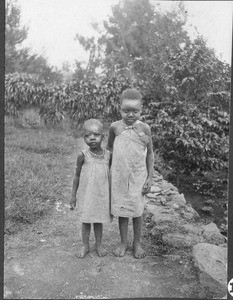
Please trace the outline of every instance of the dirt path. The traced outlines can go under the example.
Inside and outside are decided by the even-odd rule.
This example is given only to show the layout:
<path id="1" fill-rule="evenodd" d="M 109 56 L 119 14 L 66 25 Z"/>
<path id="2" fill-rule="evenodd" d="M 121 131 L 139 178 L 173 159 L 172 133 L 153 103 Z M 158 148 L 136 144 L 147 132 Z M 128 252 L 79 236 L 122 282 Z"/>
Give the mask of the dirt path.
<path id="1" fill-rule="evenodd" d="M 143 236 L 143 244 L 148 254 L 145 259 L 138 260 L 133 257 L 131 246 L 123 258 L 118 258 L 113 255 L 112 251 L 119 241 L 119 234 L 117 220 L 115 218 L 110 226 L 104 228 L 103 242 L 109 254 L 102 258 L 98 257 L 94 250 L 94 235 L 92 230 L 91 237 L 91 252 L 83 259 L 79 259 L 74 255 L 81 244 L 81 225 L 77 220 L 75 211 L 70 211 L 68 205 L 70 196 L 73 172 L 77 151 L 77 147 L 73 154 L 65 158 L 64 166 L 66 170 L 62 170 L 62 175 L 67 183 L 67 188 L 64 192 L 64 203 L 58 203 L 51 214 L 45 219 L 39 221 L 16 235 L 7 237 L 5 243 L 5 265 L 4 269 L 5 277 L 5 298 L 12 299 L 91 299 L 161 297 L 201 298 L 205 296 L 198 283 L 190 261 L 186 258 L 178 255 L 158 256 L 154 254 L 153 247 L 145 236 Z M 132 240 L 132 222 L 129 222 L 129 239 Z M 83 141 L 79 139 L 78 148 L 83 146 Z"/>

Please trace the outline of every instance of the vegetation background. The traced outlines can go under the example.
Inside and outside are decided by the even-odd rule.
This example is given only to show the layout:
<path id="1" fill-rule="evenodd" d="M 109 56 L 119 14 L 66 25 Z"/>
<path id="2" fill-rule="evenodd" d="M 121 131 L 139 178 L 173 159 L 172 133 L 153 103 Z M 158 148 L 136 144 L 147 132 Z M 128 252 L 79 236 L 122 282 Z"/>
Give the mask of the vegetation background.
<path id="1" fill-rule="evenodd" d="M 81 62 L 76 61 L 76 68 L 72 75 L 65 76 L 65 65 L 63 71 L 50 67 L 43 55 L 30 55 L 30 49 L 19 47 L 27 36 L 27 28 L 20 26 L 20 9 L 16 1 L 6 0 L 5 79 L 5 186 L 6 232 L 11 233 L 17 231 L 21 224 L 31 223 L 48 212 L 50 206 L 58 199 L 62 186 L 62 179 L 56 176 L 56 171 L 61 167 L 62 157 L 68 150 L 67 146 L 73 142 L 69 134 L 76 134 L 83 121 L 89 118 L 100 118 L 106 127 L 113 121 L 119 119 L 119 98 L 124 88 L 135 87 L 143 94 L 143 109 L 142 120 L 148 123 L 151 127 L 156 160 L 155 167 L 165 178 L 173 182 L 182 190 L 198 191 L 210 198 L 217 206 L 223 206 L 227 212 L 227 192 L 229 137 L 229 114 L 231 69 L 229 64 L 220 60 L 200 34 L 192 41 L 184 27 L 188 18 L 184 3 L 180 1 L 172 11 L 163 12 L 157 7 L 153 6 L 149 0 L 125 0 L 113 6 L 111 16 L 103 22 L 105 28 L 102 32 L 96 23 L 92 26 L 101 33 L 98 39 L 76 35 L 77 40 L 89 55 L 88 63 L 84 68 Z M 222 217 L 222 230 L 226 232 L 226 213 Z"/>

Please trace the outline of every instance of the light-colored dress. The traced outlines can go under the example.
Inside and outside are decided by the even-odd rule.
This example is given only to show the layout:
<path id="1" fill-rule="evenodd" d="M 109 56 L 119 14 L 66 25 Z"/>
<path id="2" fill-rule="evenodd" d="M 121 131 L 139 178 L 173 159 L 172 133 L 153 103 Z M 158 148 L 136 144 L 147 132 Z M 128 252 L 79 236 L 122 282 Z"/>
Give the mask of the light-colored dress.
<path id="1" fill-rule="evenodd" d="M 128 217 L 140 217 L 143 212 L 145 204 L 145 200 L 142 194 L 142 189 L 147 177 L 147 168 L 146 164 L 147 148 L 147 140 L 145 133 L 139 131 L 137 124 L 141 121 L 136 121 L 132 126 L 128 126 L 123 123 L 123 121 L 118 121 L 116 126 L 123 126 L 123 130 L 117 135 L 115 137 L 113 148 L 113 154 L 111 172 L 111 212 L 113 216 Z"/>
<path id="2" fill-rule="evenodd" d="M 103 155 L 94 155 L 89 149 L 83 151 L 84 161 L 81 172 L 79 185 L 77 193 L 77 198 L 78 212 L 81 222 L 86 223 L 107 223 L 111 221 L 110 210 L 110 188 L 109 167 L 110 153 L 108 150 L 104 150 Z"/>

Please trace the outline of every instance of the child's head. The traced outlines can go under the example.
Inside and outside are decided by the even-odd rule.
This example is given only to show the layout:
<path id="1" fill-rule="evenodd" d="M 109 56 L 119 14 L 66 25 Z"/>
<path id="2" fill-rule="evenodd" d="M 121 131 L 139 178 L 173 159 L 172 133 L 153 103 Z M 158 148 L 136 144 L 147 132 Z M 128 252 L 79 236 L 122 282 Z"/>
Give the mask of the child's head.
<path id="1" fill-rule="evenodd" d="M 121 100 L 121 115 L 124 122 L 128 125 L 132 125 L 135 121 L 139 119 L 141 114 L 142 108 L 142 95 L 135 89 L 127 89 L 122 93 Z"/>
<path id="2" fill-rule="evenodd" d="M 103 126 L 101 122 L 99 120 L 95 119 L 90 119 L 86 121 L 85 120 L 83 127 L 83 134 L 85 143 L 92 149 L 98 149 L 101 145 L 101 143 L 104 138 Z"/>

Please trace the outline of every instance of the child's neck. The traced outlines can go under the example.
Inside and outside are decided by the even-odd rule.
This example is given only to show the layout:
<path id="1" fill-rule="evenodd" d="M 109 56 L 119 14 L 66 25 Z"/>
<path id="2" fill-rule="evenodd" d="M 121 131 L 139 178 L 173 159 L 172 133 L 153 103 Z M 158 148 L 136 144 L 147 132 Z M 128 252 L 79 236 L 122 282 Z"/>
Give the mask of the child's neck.
<path id="1" fill-rule="evenodd" d="M 102 155 L 103 154 L 103 150 L 100 146 L 99 148 L 93 149 L 89 148 L 89 151 L 94 154 L 98 155 Z"/>
<path id="2" fill-rule="evenodd" d="M 127 126 L 132 126 L 138 123 L 139 120 L 137 120 L 133 123 L 132 124 L 128 124 L 122 119 L 123 124 Z"/>

